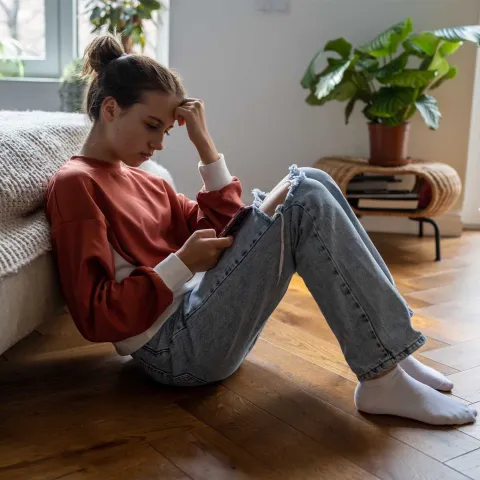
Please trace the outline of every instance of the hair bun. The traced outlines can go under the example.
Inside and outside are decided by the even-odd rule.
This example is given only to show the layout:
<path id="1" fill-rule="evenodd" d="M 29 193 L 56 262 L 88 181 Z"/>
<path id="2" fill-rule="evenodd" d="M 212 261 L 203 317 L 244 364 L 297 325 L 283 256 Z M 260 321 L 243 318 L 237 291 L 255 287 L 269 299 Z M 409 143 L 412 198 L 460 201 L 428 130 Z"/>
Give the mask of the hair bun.
<path id="1" fill-rule="evenodd" d="M 99 73 L 106 68 L 109 63 L 121 57 L 125 53 L 121 42 L 114 36 L 110 34 L 106 34 L 95 38 L 87 47 L 84 53 L 84 59 L 83 74 L 90 77 Z"/>

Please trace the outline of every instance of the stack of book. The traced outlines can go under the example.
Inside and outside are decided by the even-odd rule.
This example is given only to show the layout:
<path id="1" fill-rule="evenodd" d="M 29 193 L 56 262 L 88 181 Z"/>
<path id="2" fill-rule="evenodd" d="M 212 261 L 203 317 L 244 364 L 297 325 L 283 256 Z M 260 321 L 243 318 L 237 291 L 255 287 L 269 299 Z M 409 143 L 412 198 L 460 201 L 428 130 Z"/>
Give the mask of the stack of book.
<path id="1" fill-rule="evenodd" d="M 356 176 L 350 181 L 347 187 L 346 197 L 351 205 L 358 209 L 383 210 L 405 210 L 411 211 L 419 209 L 419 197 L 420 183 L 415 174 L 391 175 L 385 175 L 369 173 L 365 173 Z"/>

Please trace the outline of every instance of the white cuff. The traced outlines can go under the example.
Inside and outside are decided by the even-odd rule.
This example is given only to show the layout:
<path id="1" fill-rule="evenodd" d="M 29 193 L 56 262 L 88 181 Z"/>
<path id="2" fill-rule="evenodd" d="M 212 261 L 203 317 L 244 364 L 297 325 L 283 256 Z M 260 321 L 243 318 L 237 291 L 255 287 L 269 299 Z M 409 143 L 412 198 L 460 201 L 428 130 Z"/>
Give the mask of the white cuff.
<path id="1" fill-rule="evenodd" d="M 198 168 L 204 182 L 204 187 L 206 191 L 213 191 L 221 189 L 232 182 L 233 178 L 230 173 L 226 164 L 225 159 L 223 154 L 220 154 L 220 158 L 216 161 L 210 164 L 205 165 L 201 162 L 199 162 Z"/>
<path id="2" fill-rule="evenodd" d="M 164 260 L 154 267 L 155 272 L 159 275 L 165 284 L 172 292 L 176 292 L 178 290 L 188 281 L 193 277 L 193 273 L 188 268 L 180 259 L 176 254 L 172 253 Z"/>

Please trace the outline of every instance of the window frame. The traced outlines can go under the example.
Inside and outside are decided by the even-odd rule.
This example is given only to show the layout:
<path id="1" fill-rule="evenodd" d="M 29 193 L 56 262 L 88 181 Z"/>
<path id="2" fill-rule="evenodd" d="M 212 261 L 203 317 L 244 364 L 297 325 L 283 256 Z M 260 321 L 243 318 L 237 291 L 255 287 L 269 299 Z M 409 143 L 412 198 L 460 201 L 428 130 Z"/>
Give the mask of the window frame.
<path id="1" fill-rule="evenodd" d="M 76 0 L 43 0 L 45 5 L 45 59 L 37 59 L 30 57 L 22 59 L 24 67 L 24 77 L 51 78 L 59 78 L 61 77 L 64 66 L 71 62 L 74 56 L 76 37 Z M 5 76 L 14 75 L 17 69 L 13 64 L 6 64 L 1 66 Z"/>
<path id="2" fill-rule="evenodd" d="M 15 65 L 3 64 L 2 69 L 6 79 L 23 80 L 36 79 L 53 79 L 57 80 L 61 78 L 64 68 L 76 58 L 80 57 L 83 52 L 78 52 L 77 13 L 77 0 L 43 0 L 45 4 L 45 46 L 46 54 L 45 59 L 24 59 L 24 77 L 14 76 L 16 69 Z M 157 13 L 157 20 L 161 27 L 158 31 L 156 57 L 158 61 L 167 66 L 169 65 L 169 46 L 170 0 L 161 0 L 167 8 Z"/>

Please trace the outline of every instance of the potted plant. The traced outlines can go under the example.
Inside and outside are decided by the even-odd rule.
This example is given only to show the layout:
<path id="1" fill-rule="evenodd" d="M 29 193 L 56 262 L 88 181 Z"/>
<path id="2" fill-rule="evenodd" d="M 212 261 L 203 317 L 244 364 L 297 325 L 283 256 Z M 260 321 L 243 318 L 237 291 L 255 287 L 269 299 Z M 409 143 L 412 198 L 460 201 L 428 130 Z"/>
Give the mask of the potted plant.
<path id="1" fill-rule="evenodd" d="M 418 110 L 430 129 L 437 130 L 441 116 L 437 102 L 430 92 L 457 75 L 457 68 L 449 64 L 447 58 L 458 50 L 466 40 L 480 45 L 480 25 L 448 28 L 413 34 L 412 19 L 408 18 L 383 32 L 370 42 L 355 49 L 344 37 L 329 41 L 312 59 L 301 81 L 302 87 L 311 91 L 305 103 L 318 107 L 332 100 L 346 102 L 345 119 L 347 124 L 357 102 L 364 103 L 363 113 L 369 122 L 370 144 L 370 163 L 375 165 L 390 166 L 404 165 L 410 162 L 407 151 L 410 120 Z M 325 68 L 317 74 L 317 63 L 322 56 L 327 56 Z"/>
<path id="2" fill-rule="evenodd" d="M 61 102 L 61 111 L 68 112 L 80 112 L 82 109 L 84 92 L 87 84 L 86 79 L 82 76 L 83 64 L 83 59 L 74 59 L 73 62 L 65 67 L 61 80 L 61 86 L 59 91 Z"/>
<path id="3" fill-rule="evenodd" d="M 107 31 L 114 34 L 119 35 L 126 53 L 132 53 L 135 46 L 139 46 L 143 52 L 146 42 L 146 37 L 143 22 L 152 19 L 152 12 L 165 8 L 162 3 L 156 0 L 90 0 L 86 5 L 87 11 L 90 15 L 89 20 L 93 27 L 92 33 Z M 83 59 L 75 59 L 65 69 L 61 81 L 60 94 L 62 111 L 74 112 L 81 111 L 84 93 L 87 83 L 82 76 Z"/>
<path id="4" fill-rule="evenodd" d="M 94 28 L 91 33 L 107 30 L 112 33 L 121 35 L 122 43 L 126 53 L 131 53 L 135 46 L 139 45 L 143 53 L 146 44 L 146 40 L 143 21 L 152 19 L 152 13 L 166 7 L 158 0 L 92 0 L 87 3 L 87 10 L 90 14 L 90 21 Z"/>
<path id="5" fill-rule="evenodd" d="M 5 38 L 0 41 L 0 63 L 2 64 L 0 67 L 0 77 L 6 76 L 13 77 L 24 77 L 24 64 L 20 57 L 23 55 L 23 49 L 20 43 L 16 40 L 12 38 Z"/>

